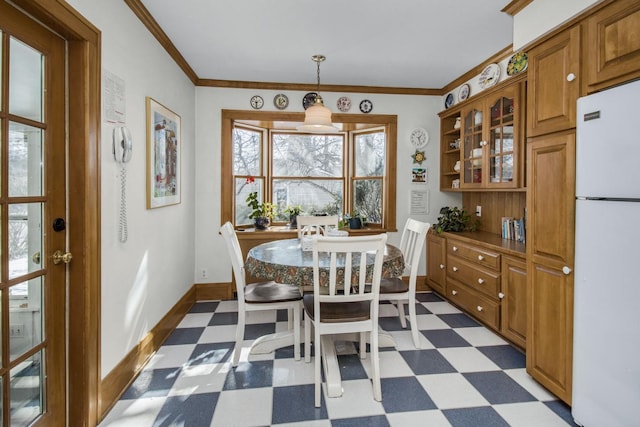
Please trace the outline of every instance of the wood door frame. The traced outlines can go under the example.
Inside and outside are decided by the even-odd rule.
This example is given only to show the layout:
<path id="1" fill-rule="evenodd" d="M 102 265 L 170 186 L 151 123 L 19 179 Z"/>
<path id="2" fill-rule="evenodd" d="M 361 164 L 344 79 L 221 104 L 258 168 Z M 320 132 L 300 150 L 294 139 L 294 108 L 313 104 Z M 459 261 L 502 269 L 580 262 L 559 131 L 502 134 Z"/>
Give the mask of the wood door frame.
<path id="1" fill-rule="evenodd" d="M 100 399 L 100 290 L 101 286 L 100 175 L 101 68 L 101 32 L 63 0 L 12 0 L 14 4 L 62 35 L 68 42 L 68 81 L 73 82 L 68 89 L 68 182 L 69 211 L 67 221 L 71 229 L 69 236 L 69 251 L 73 253 L 73 262 L 69 264 L 68 277 L 68 301 L 74 301 L 67 306 L 68 320 L 68 383 L 67 396 L 68 418 L 79 426 L 96 426 L 101 416 Z M 59 420 L 64 426 L 67 420 Z"/>

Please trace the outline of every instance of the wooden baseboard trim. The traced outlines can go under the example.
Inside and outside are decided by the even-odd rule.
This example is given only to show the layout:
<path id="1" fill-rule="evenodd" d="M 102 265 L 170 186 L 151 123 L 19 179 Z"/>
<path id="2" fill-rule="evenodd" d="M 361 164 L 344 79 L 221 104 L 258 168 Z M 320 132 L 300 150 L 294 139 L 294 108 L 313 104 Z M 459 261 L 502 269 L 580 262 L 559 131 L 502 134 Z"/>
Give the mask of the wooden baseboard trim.
<path id="1" fill-rule="evenodd" d="M 234 298 L 233 291 L 233 287 L 232 283 L 200 283 L 195 285 L 196 299 L 197 301 L 214 300 L 229 300 Z"/>
<path id="2" fill-rule="evenodd" d="M 184 317 L 196 301 L 196 286 L 192 286 L 185 294 L 169 311 L 121 361 L 101 382 L 101 396 L 99 408 L 100 420 L 102 420 L 106 414 L 113 406 L 141 371 L 150 358 Z"/>

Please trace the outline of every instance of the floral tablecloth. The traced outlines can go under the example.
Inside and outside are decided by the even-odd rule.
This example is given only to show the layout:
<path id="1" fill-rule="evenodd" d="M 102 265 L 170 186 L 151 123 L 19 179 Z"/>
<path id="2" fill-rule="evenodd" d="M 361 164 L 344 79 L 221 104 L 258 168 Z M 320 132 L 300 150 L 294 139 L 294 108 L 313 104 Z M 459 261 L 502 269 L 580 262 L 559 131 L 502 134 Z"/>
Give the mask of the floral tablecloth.
<path id="1" fill-rule="evenodd" d="M 258 279 L 273 280 L 282 283 L 289 283 L 301 286 L 313 286 L 313 258 L 312 251 L 302 251 L 300 240 L 296 239 L 276 240 L 256 246 L 249 251 L 245 263 L 245 271 Z M 384 256 L 382 277 L 401 277 L 404 270 L 404 259 L 400 249 L 387 243 Z M 320 267 L 328 268 L 329 256 L 320 259 Z M 328 280 L 328 275 L 321 272 L 321 284 L 326 285 Z M 368 269 L 368 277 L 372 274 L 374 256 L 369 257 L 372 268 Z"/>

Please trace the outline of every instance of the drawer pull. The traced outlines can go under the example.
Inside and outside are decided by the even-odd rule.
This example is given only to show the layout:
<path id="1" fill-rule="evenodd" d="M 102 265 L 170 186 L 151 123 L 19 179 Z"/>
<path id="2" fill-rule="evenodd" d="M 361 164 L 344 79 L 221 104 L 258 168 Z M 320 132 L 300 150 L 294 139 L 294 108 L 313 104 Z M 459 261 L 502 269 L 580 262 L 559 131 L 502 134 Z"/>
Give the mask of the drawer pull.
<path id="1" fill-rule="evenodd" d="M 565 265 L 562 269 L 562 271 L 565 275 L 569 275 L 572 271 L 572 269 L 570 267 L 566 266 Z"/>
<path id="2" fill-rule="evenodd" d="M 505 295 L 505 294 L 501 292 L 498 294 L 499 298 L 499 299 L 503 299 Z"/>
<path id="3" fill-rule="evenodd" d="M 453 246 L 452 250 L 455 252 L 459 251 L 457 250 L 459 249 L 455 246 Z"/>
<path id="4" fill-rule="evenodd" d="M 459 271 L 458 270 L 458 267 L 455 267 L 455 266 L 451 269 L 455 272 Z"/>
<path id="5" fill-rule="evenodd" d="M 477 306 L 477 311 L 481 312 L 482 310 L 483 312 L 483 307 L 481 306 Z"/>
<path id="6" fill-rule="evenodd" d="M 444 264 L 441 264 L 439 265 L 440 269 L 444 269 L 445 265 L 444 267 Z"/>
<path id="7" fill-rule="evenodd" d="M 456 296 L 454 295 L 457 295 L 457 291 L 456 290 L 452 290 L 451 294 L 452 292 L 452 295 Z"/>
<path id="8" fill-rule="evenodd" d="M 482 283 L 483 285 L 485 281 L 481 278 L 478 278 L 478 283 L 482 285 Z"/>
<path id="9" fill-rule="evenodd" d="M 485 258 L 481 255 L 478 255 L 478 259 L 479 261 L 483 261 L 484 259 Z"/>
<path id="10" fill-rule="evenodd" d="M 569 73 L 566 78 L 567 81 L 570 82 L 574 81 L 576 78 L 575 74 L 573 73 Z"/>

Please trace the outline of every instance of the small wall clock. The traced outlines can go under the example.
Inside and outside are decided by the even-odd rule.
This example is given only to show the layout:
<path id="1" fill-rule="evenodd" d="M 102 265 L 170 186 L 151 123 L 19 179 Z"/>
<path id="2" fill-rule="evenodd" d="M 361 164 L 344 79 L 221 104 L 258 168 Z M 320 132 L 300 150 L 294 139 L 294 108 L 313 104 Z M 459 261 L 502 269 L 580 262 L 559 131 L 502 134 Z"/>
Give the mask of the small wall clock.
<path id="1" fill-rule="evenodd" d="M 425 129 L 421 128 L 416 128 L 411 131 L 410 136 L 410 141 L 411 145 L 417 148 L 424 147 L 428 143 L 429 139 L 429 134 Z"/>
<path id="2" fill-rule="evenodd" d="M 260 109 L 263 107 L 264 103 L 264 101 L 262 97 L 258 95 L 254 95 L 250 100 L 250 102 L 251 106 L 255 109 Z"/>

